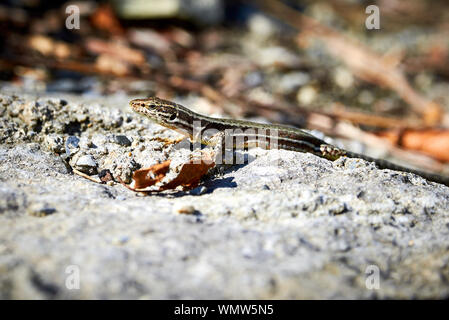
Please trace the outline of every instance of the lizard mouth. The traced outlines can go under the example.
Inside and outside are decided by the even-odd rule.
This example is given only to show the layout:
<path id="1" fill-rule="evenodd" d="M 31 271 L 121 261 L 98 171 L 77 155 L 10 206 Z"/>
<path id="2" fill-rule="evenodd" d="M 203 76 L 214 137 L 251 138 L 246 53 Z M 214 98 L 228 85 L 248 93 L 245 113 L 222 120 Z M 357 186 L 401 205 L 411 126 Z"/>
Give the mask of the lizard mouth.
<path id="1" fill-rule="evenodd" d="M 144 102 L 143 102 L 138 99 L 134 100 L 131 100 L 129 104 L 133 111 L 137 112 L 141 114 L 147 114 L 147 109 L 145 106 Z"/>

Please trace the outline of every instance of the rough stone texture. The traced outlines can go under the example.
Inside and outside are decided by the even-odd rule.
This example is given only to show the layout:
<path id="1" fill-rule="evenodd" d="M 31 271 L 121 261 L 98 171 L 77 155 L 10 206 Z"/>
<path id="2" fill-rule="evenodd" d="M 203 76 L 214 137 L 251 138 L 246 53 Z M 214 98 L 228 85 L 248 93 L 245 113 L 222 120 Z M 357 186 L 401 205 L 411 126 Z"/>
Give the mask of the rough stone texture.
<path id="1" fill-rule="evenodd" d="M 357 159 L 343 159 L 332 162 L 311 155 L 286 151 L 251 150 L 248 154 L 249 164 L 224 168 L 224 172 L 208 176 L 200 187 L 189 192 L 177 191 L 141 196 L 119 185 L 100 185 L 71 173 L 71 168 L 82 156 L 94 160 L 98 172 L 106 169 L 128 181 L 133 171 L 188 152 L 172 146 L 164 146 L 163 138 L 176 138 L 177 134 L 152 124 L 129 111 L 125 101 L 98 103 L 77 97 L 60 98 L 0 95 L 0 299 L 82 298 L 219 299 L 378 298 L 447 298 L 449 294 L 449 188 L 425 180 L 415 175 L 377 169 L 373 164 Z M 366 287 L 368 266 L 377 266 L 380 271 L 379 289 L 371 290 Z M 74 269 L 79 268 L 80 289 L 70 290 L 66 285 Z"/>

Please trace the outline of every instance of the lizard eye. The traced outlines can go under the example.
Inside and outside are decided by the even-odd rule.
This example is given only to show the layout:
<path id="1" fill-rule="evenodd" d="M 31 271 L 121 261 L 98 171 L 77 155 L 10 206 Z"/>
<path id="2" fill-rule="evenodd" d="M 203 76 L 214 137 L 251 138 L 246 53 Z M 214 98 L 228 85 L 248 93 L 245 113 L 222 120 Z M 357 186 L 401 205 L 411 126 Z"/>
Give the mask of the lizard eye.
<path id="1" fill-rule="evenodd" d="M 171 116 L 170 114 L 169 120 L 172 121 L 176 120 L 177 116 L 177 114 L 172 114 Z"/>

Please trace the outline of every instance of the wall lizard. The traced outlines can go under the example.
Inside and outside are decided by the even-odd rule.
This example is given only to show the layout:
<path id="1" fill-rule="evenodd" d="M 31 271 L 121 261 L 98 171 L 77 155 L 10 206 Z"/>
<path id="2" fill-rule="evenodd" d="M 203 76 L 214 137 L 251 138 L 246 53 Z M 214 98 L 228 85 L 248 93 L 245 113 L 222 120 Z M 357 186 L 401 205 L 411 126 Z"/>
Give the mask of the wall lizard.
<path id="1" fill-rule="evenodd" d="M 358 158 L 373 162 L 381 169 L 389 169 L 416 174 L 428 180 L 449 186 L 449 177 L 404 167 L 392 163 L 382 159 L 378 159 L 355 153 L 333 146 L 303 130 L 282 125 L 264 124 L 248 121 L 228 119 L 213 118 L 196 113 L 181 105 L 155 97 L 144 99 L 135 99 L 129 102 L 134 111 L 147 117 L 158 124 L 177 131 L 187 136 L 193 141 L 199 141 L 205 145 L 225 147 L 226 136 L 233 136 L 232 143 L 232 148 L 239 148 L 257 146 L 261 146 L 261 142 L 265 142 L 264 147 L 269 147 L 271 141 L 276 141 L 277 148 L 299 152 L 307 152 L 332 161 L 344 156 L 351 158 Z M 195 130 L 195 124 L 201 123 L 200 129 Z M 215 132 L 215 134 L 205 134 L 209 131 Z M 233 139 L 239 136 L 244 137 L 243 139 Z M 237 141 L 241 141 L 240 145 Z"/>

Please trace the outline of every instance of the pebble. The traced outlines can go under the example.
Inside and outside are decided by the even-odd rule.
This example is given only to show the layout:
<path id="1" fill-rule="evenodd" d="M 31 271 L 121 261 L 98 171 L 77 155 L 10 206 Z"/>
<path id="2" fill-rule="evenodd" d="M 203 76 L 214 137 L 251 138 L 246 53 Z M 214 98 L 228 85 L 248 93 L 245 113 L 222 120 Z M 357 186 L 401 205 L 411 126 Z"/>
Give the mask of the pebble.
<path id="1" fill-rule="evenodd" d="M 297 100 L 300 104 L 304 105 L 308 105 L 310 104 L 316 99 L 317 95 L 317 91 L 314 87 L 310 86 L 305 86 L 300 89 L 297 94 Z"/>
<path id="2" fill-rule="evenodd" d="M 131 146 L 132 143 L 131 140 L 124 135 L 113 135 L 112 138 L 113 142 L 123 146 Z"/>
<path id="3" fill-rule="evenodd" d="M 100 172 L 99 173 L 98 175 L 100 179 L 103 183 L 111 182 L 112 181 L 113 183 L 113 178 L 112 174 L 109 169 L 105 169 Z"/>
<path id="4" fill-rule="evenodd" d="M 373 103 L 374 101 L 374 97 L 372 93 L 370 91 L 366 90 L 362 90 L 358 96 L 358 101 L 362 104 L 369 105 Z"/>
<path id="5" fill-rule="evenodd" d="M 196 188 L 190 191 L 189 193 L 192 195 L 200 195 L 204 194 L 208 191 L 207 187 L 203 186 Z"/>
<path id="6" fill-rule="evenodd" d="M 334 72 L 333 77 L 336 84 L 340 87 L 344 89 L 348 89 L 354 85 L 354 78 L 352 74 L 349 70 L 345 68 L 339 67 Z"/>
<path id="7" fill-rule="evenodd" d="M 271 19 L 265 15 L 261 14 L 254 14 L 250 16 L 247 22 L 248 28 L 252 34 L 261 39 L 265 39 L 269 38 L 273 36 L 277 30 L 277 27 Z"/>
<path id="8" fill-rule="evenodd" d="M 79 141 L 79 144 L 78 144 L 81 149 L 85 149 L 92 148 L 95 146 L 89 138 L 90 137 L 84 136 L 82 136 Z"/>
<path id="9" fill-rule="evenodd" d="M 283 47 L 269 47 L 258 50 L 258 55 L 254 58 L 256 58 L 256 63 L 264 67 L 281 67 L 292 68 L 299 67 L 301 63 L 301 60 L 298 55 L 288 50 Z"/>
<path id="10" fill-rule="evenodd" d="M 112 242 L 115 245 L 121 245 L 125 244 L 130 240 L 130 236 L 126 235 L 122 236 L 120 236 L 113 239 Z"/>
<path id="11" fill-rule="evenodd" d="M 94 158 L 90 155 L 84 155 L 79 157 L 79 158 L 76 162 L 76 169 L 80 170 L 80 171 L 90 175 L 95 174 L 97 171 L 97 164 Z"/>
<path id="12" fill-rule="evenodd" d="M 79 149 L 79 143 L 80 139 L 78 137 L 74 136 L 69 136 L 66 141 L 65 146 L 65 150 L 67 155 L 71 155 L 69 154 L 76 153 Z"/>
<path id="13" fill-rule="evenodd" d="M 82 155 L 78 160 L 76 164 L 80 166 L 95 167 L 97 166 L 97 164 L 94 158 L 90 155 Z"/>
<path id="14" fill-rule="evenodd" d="M 263 82 L 263 77 L 262 73 L 258 71 L 253 71 L 255 72 L 250 72 L 244 77 L 244 81 L 247 86 L 251 88 L 256 87 L 262 84 Z"/>
<path id="15" fill-rule="evenodd" d="M 45 145 L 46 145 L 48 149 L 56 153 L 63 153 L 65 149 L 64 146 L 64 142 L 63 138 L 59 135 L 55 134 L 50 134 L 45 136 Z"/>
<path id="16" fill-rule="evenodd" d="M 277 87 L 281 94 L 282 93 L 287 94 L 291 92 L 299 87 L 306 85 L 310 80 L 310 76 L 308 73 L 302 72 L 293 72 L 285 75 L 281 77 L 280 81 L 278 82 Z"/>
<path id="17" fill-rule="evenodd" d="M 180 203 L 176 203 L 173 207 L 172 213 L 182 214 L 193 214 L 195 213 L 195 209 L 194 206 Z"/>
<path id="18" fill-rule="evenodd" d="M 52 214 L 56 212 L 56 209 L 48 206 L 47 204 L 37 203 L 38 204 L 33 204 L 28 207 L 27 212 L 30 216 L 40 217 L 44 217 Z"/>
<path id="19" fill-rule="evenodd" d="M 420 73 L 415 77 L 414 81 L 415 83 L 420 89 L 425 90 L 430 90 L 428 89 L 432 86 L 433 80 L 431 76 L 431 75 L 424 73 Z"/>

